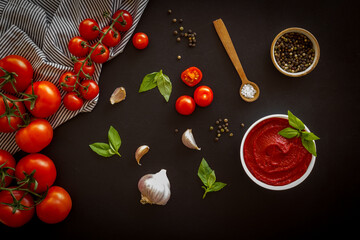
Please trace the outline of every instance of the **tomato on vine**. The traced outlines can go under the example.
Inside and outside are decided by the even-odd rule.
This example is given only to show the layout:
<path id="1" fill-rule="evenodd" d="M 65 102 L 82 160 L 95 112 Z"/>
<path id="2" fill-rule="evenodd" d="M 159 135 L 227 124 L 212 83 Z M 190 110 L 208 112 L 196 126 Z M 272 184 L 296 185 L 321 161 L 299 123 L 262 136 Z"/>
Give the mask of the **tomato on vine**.
<path id="1" fill-rule="evenodd" d="M 13 156 L 8 152 L 0 149 L 0 187 L 8 187 L 12 181 L 12 177 L 10 176 L 14 176 L 14 171 L 16 164 L 16 162 Z"/>
<path id="2" fill-rule="evenodd" d="M 75 72 L 68 71 L 64 73 L 60 76 L 59 83 L 60 87 L 65 91 L 69 92 L 74 90 L 76 86 L 75 87 L 77 79 Z"/>
<path id="3" fill-rule="evenodd" d="M 96 46 L 97 43 L 95 43 L 90 47 L 95 48 L 90 57 L 91 57 L 91 60 L 96 63 L 100 63 L 101 64 L 106 62 L 109 58 L 109 48 L 102 44 L 99 44 Z"/>
<path id="4" fill-rule="evenodd" d="M 94 19 L 86 18 L 88 19 L 84 19 L 79 25 L 79 31 L 81 36 L 85 39 L 89 41 L 94 40 L 99 36 L 99 31 L 100 29 L 98 24 Z"/>
<path id="5" fill-rule="evenodd" d="M 87 78 L 86 74 L 87 75 L 89 75 L 89 77 L 93 76 L 93 75 L 95 71 L 95 67 L 91 60 L 86 60 L 86 61 L 83 66 L 81 70 L 81 67 L 82 65 L 85 60 L 85 58 L 79 58 L 79 60 L 78 58 L 74 64 L 74 71 L 76 74 L 80 72 L 79 76 L 81 77 L 79 78 Z"/>
<path id="6" fill-rule="evenodd" d="M 0 132 L 13 132 L 19 129 L 19 126 L 23 124 L 24 123 L 23 118 L 23 117 L 26 113 L 26 111 L 23 103 L 16 100 L 20 100 L 18 98 L 12 95 L 8 94 L 7 94 L 0 95 Z M 5 102 L 4 100 L 4 95 L 6 100 Z M 11 100 L 14 100 L 15 102 L 11 102 Z"/>
<path id="7" fill-rule="evenodd" d="M 133 19 L 131 15 L 128 11 L 124 10 L 117 10 L 112 16 L 113 19 L 115 19 L 120 15 L 121 15 L 118 19 L 114 26 L 118 31 L 123 32 L 124 32 L 130 29 L 130 28 L 133 24 Z"/>
<path id="8" fill-rule="evenodd" d="M 93 80 L 83 80 L 81 83 L 81 84 L 78 89 L 82 97 L 87 100 L 91 100 L 95 98 L 99 93 L 99 87 L 97 83 Z"/>
<path id="9" fill-rule="evenodd" d="M 90 50 L 88 41 L 87 41 L 83 38 L 79 36 L 75 36 L 70 40 L 68 44 L 68 48 L 71 54 L 77 57 L 81 57 L 85 56 L 89 53 L 89 49 Z"/>
<path id="10" fill-rule="evenodd" d="M 78 94 L 79 93 L 74 92 L 70 92 L 66 94 L 63 99 L 64 106 L 69 110 L 72 111 L 76 111 L 80 109 L 83 105 L 84 101 L 83 100 Z"/>
<path id="11" fill-rule="evenodd" d="M 111 27 L 107 26 L 103 28 L 101 33 L 100 36 L 101 38 L 105 32 L 108 31 L 107 33 L 102 40 L 102 43 L 108 47 L 113 47 L 120 43 L 121 37 L 120 33 L 115 29 L 108 29 Z"/>

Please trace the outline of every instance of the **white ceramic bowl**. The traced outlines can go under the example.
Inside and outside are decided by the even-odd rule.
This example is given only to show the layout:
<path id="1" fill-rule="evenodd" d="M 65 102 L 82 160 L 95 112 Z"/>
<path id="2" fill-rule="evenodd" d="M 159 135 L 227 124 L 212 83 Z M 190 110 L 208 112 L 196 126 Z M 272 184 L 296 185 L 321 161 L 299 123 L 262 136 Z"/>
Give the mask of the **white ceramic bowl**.
<path id="1" fill-rule="evenodd" d="M 242 165 L 246 173 L 250 178 L 252 180 L 258 185 L 267 189 L 274 190 L 286 190 L 294 187 L 298 185 L 302 182 L 308 177 L 314 166 L 316 157 L 312 155 L 312 158 L 307 170 L 304 174 L 304 175 L 299 178 L 296 180 L 286 185 L 279 186 L 275 186 L 267 184 L 261 181 L 254 177 L 247 167 L 244 158 L 243 150 L 245 141 L 250 131 L 259 123 L 266 119 L 273 118 L 281 118 L 288 119 L 288 116 L 283 114 L 272 114 L 274 115 L 269 115 L 262 118 L 253 123 L 246 132 L 242 140 L 240 148 L 240 156 Z M 310 130 L 305 126 L 306 132 Z M 315 148 L 316 150 L 316 145 Z"/>
<path id="2" fill-rule="evenodd" d="M 298 77 L 303 76 L 311 72 L 316 66 L 319 60 L 320 56 L 320 47 L 318 42 L 316 38 L 308 31 L 304 29 L 296 27 L 291 27 L 293 28 L 288 28 L 280 32 L 274 39 L 271 45 L 270 53 L 272 61 L 277 70 L 281 72 L 283 74 L 292 77 Z M 292 73 L 286 71 L 280 67 L 275 58 L 274 51 L 275 53 L 274 48 L 277 41 L 280 37 L 286 33 L 290 33 L 288 32 L 295 32 L 303 34 L 308 37 L 311 41 L 313 45 L 313 49 L 315 50 L 315 55 L 314 60 L 310 66 L 305 70 L 301 72 Z"/>

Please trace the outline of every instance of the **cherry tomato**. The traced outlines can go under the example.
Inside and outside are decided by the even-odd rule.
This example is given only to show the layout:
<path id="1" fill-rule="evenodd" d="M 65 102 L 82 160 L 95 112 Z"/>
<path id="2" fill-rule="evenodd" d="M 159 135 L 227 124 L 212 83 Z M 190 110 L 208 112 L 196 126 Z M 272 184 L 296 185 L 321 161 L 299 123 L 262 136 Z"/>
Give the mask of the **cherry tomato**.
<path id="1" fill-rule="evenodd" d="M 16 162 L 13 156 L 8 152 L 0 149 L 0 185 L 1 187 L 5 187 L 9 186 L 12 180 L 13 179 L 9 176 L 8 175 L 14 176 L 14 170 L 10 169 L 5 170 L 4 168 L 7 167 L 15 169 L 16 163 Z"/>
<path id="2" fill-rule="evenodd" d="M 95 98 L 98 95 L 99 91 L 99 87 L 97 83 L 93 80 L 84 80 L 81 82 L 81 86 L 79 86 L 79 91 L 82 97 L 86 100 L 91 100 Z"/>
<path id="3" fill-rule="evenodd" d="M 29 86 L 33 77 L 33 69 L 31 63 L 26 59 L 20 56 L 16 55 L 9 55 L 0 60 L 0 67 L 6 70 L 10 74 L 10 78 L 8 82 L 1 87 L 1 89 L 10 93 L 22 92 Z M 0 69 L 0 78 L 0 84 L 7 80 L 5 80 L 6 75 L 4 71 Z M 11 82 L 15 85 L 15 90 L 12 85 Z M 15 73 L 16 75 L 11 74 Z"/>
<path id="4" fill-rule="evenodd" d="M 65 91 L 69 92 L 74 90 L 75 88 L 77 78 L 76 77 L 76 73 L 69 71 L 68 71 L 64 73 L 60 76 L 59 83 L 60 87 Z"/>
<path id="5" fill-rule="evenodd" d="M 70 92 L 66 94 L 63 99 L 64 106 L 69 110 L 72 111 L 76 111 L 82 108 L 84 102 L 82 98 L 78 96 L 79 95 L 75 92 Z"/>
<path id="6" fill-rule="evenodd" d="M 93 75 L 95 71 L 95 67 L 93 63 L 91 61 L 87 60 L 86 61 L 82 69 L 82 70 L 79 75 L 81 79 L 82 78 L 86 78 L 85 74 L 88 74 L 90 77 L 93 76 Z M 77 62 L 74 65 L 74 72 L 77 74 L 80 70 L 83 63 L 85 59 L 86 58 L 79 58 Z"/>
<path id="7" fill-rule="evenodd" d="M 53 186 L 49 189 L 45 199 L 41 203 L 36 206 L 36 212 L 39 219 L 44 222 L 49 224 L 53 224 L 58 223 L 64 220 L 69 214 L 71 210 L 72 206 L 72 201 L 70 196 L 68 192 L 64 188 L 57 186 Z"/>
<path id="8" fill-rule="evenodd" d="M 35 108 L 31 109 L 31 101 L 24 101 L 26 107 L 30 112 L 34 116 L 38 118 L 45 118 L 50 116 L 55 113 L 58 109 L 61 103 L 61 96 L 59 91 L 57 87 L 53 83 L 46 81 L 33 82 L 34 94 L 37 96 L 34 107 Z M 28 94 L 32 94 L 32 86 L 29 86 L 25 93 Z"/>
<path id="9" fill-rule="evenodd" d="M 85 19 L 80 23 L 79 28 L 80 35 L 85 39 L 89 41 L 94 40 L 99 36 L 99 28 L 100 30 L 98 23 L 93 19 L 88 18 L 86 19 Z"/>
<path id="10" fill-rule="evenodd" d="M 138 33 L 137 33 L 133 36 L 132 41 L 135 48 L 139 49 L 143 49 L 147 47 L 149 42 L 148 36 L 144 33 L 140 33 L 142 32 Z"/>
<path id="11" fill-rule="evenodd" d="M 102 44 L 98 44 L 94 51 L 92 52 L 91 57 L 90 55 L 92 61 L 96 63 L 105 63 L 109 58 L 109 50 L 106 46 Z M 91 46 L 94 47 L 95 47 L 96 43 Z"/>
<path id="12" fill-rule="evenodd" d="M 194 99 L 197 105 L 203 107 L 209 106 L 212 103 L 213 99 L 213 92 L 211 88 L 207 86 L 201 86 L 197 87 L 194 93 Z"/>
<path id="13" fill-rule="evenodd" d="M 18 126 L 23 124 L 23 121 L 20 115 L 24 115 L 26 112 L 26 110 L 23 103 L 21 102 L 16 102 L 14 106 L 8 99 L 7 101 L 6 101 L 10 109 L 9 112 L 10 116 L 4 116 L 0 118 L 0 132 L 13 132 L 15 131 L 20 127 Z M 6 112 L 6 108 L 4 100 L 2 96 L 0 96 L 0 116 L 1 116 Z M 17 100 L 18 98 L 12 95 L 8 94 L 3 94 L 10 99 Z M 10 126 L 9 124 L 10 121 Z"/>
<path id="14" fill-rule="evenodd" d="M 196 67 L 191 67 L 182 72 L 181 77 L 182 81 L 187 85 L 191 87 L 195 86 L 197 84 L 202 80 L 202 75 L 203 77 L 201 70 Z"/>
<path id="15" fill-rule="evenodd" d="M 30 122 L 30 124 L 24 128 L 19 129 L 16 133 L 15 138 L 17 144 L 19 148 L 25 152 L 30 153 L 34 153 L 39 152 L 49 145 L 53 138 L 53 128 L 47 120 L 43 119 L 35 119 Z"/>
<path id="16" fill-rule="evenodd" d="M 68 44 L 68 48 L 71 54 L 77 57 L 82 57 L 88 54 L 90 49 L 88 46 L 89 44 L 85 39 L 79 36 L 76 36 L 71 39 Z"/>
<path id="17" fill-rule="evenodd" d="M 131 15 L 128 11 L 124 10 L 118 10 L 113 14 L 112 18 L 115 19 L 121 14 L 123 15 L 119 17 L 117 21 L 114 25 L 114 26 L 118 31 L 123 32 L 127 31 L 132 25 L 133 23 L 133 19 Z"/>
<path id="18" fill-rule="evenodd" d="M 46 191 L 48 187 L 52 186 L 55 180 L 57 175 L 55 166 L 52 160 L 48 157 L 42 154 L 38 153 L 31 153 L 19 160 L 16 166 L 15 171 L 15 176 L 22 181 L 25 177 L 25 173 L 28 175 L 32 173 L 35 169 L 34 178 L 38 184 L 36 190 L 34 190 L 34 183 L 31 183 L 30 188 L 33 191 L 37 193 L 41 193 Z"/>
<path id="19" fill-rule="evenodd" d="M 13 214 L 14 207 L 9 205 L 4 204 L 0 204 L 0 222 L 7 226 L 15 228 L 22 226 L 31 220 L 35 212 L 35 208 L 33 208 L 34 204 L 33 198 L 30 194 L 20 190 L 13 190 L 12 192 L 16 200 L 21 200 L 20 202 L 24 209 L 16 209 Z M 14 200 L 10 192 L 8 191 L 0 191 L 0 203 L 14 204 Z"/>
<path id="20" fill-rule="evenodd" d="M 175 105 L 177 112 L 183 115 L 190 115 L 195 109 L 195 102 L 193 98 L 190 96 L 184 95 L 180 97 L 177 100 Z"/>
<path id="21" fill-rule="evenodd" d="M 108 47 L 113 47 L 117 45 L 120 41 L 121 40 L 121 36 L 119 32 L 115 29 L 110 29 L 103 39 L 102 42 L 102 43 Z M 107 26 L 102 29 L 101 37 L 103 36 L 103 32 L 105 33 L 109 28 L 109 26 Z"/>

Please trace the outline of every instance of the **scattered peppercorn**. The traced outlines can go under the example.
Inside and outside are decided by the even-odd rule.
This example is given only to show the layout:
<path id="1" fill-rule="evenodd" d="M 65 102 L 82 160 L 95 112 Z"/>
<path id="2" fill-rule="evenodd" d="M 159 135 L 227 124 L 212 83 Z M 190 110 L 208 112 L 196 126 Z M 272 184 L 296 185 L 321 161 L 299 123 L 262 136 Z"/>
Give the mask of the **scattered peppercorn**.
<path id="1" fill-rule="evenodd" d="M 170 8 L 168 11 L 168 14 L 171 14 L 172 12 L 172 10 Z"/>
<path id="2" fill-rule="evenodd" d="M 232 137 L 233 135 L 233 133 L 230 133 L 229 136 Z"/>
<path id="3" fill-rule="evenodd" d="M 175 133 L 178 133 L 180 131 L 177 129 L 175 129 Z"/>
<path id="4" fill-rule="evenodd" d="M 245 126 L 244 123 L 241 123 L 241 127 L 244 127 Z"/>
<path id="5" fill-rule="evenodd" d="M 172 33 L 175 35 L 179 34 L 178 33 L 176 30 Z"/>
<path id="6" fill-rule="evenodd" d="M 177 37 L 176 41 L 179 42 L 181 41 L 181 38 L 179 37 Z"/>
<path id="7" fill-rule="evenodd" d="M 179 56 L 178 54 L 177 59 L 180 60 L 181 58 L 180 54 Z"/>
<path id="8" fill-rule="evenodd" d="M 182 23 L 183 21 L 183 19 L 179 19 L 179 23 Z"/>
<path id="9" fill-rule="evenodd" d="M 178 22 L 177 21 L 177 19 L 175 18 L 171 21 L 174 23 Z"/>
<path id="10" fill-rule="evenodd" d="M 184 30 L 184 27 L 182 26 L 180 26 L 179 30 L 182 31 Z"/>
<path id="11" fill-rule="evenodd" d="M 228 121 L 227 117 L 226 119 L 225 117 L 224 122 L 227 123 Z"/>
<path id="12" fill-rule="evenodd" d="M 210 126 L 210 127 L 211 132 L 214 128 L 213 126 Z"/>

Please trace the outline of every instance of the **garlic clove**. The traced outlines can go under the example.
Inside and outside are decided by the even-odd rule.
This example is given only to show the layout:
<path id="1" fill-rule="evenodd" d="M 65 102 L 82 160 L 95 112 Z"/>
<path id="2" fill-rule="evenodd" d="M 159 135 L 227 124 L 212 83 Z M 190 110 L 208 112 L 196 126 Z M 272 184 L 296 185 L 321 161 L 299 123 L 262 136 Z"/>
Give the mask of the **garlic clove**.
<path id="1" fill-rule="evenodd" d="M 158 173 L 154 174 L 147 174 L 145 175 L 141 178 L 140 179 L 138 183 L 138 188 L 141 194 L 141 198 L 140 202 L 143 204 L 149 204 L 166 205 L 171 195 L 170 187 L 170 183 L 166 174 L 166 170 L 165 169 L 161 169 Z"/>
<path id="2" fill-rule="evenodd" d="M 138 164 L 139 165 L 141 166 L 140 161 L 140 160 L 149 150 L 150 149 L 149 146 L 145 145 L 143 145 L 139 147 L 138 148 L 135 153 L 135 158 Z"/>
<path id="3" fill-rule="evenodd" d="M 188 129 L 183 133 L 182 137 L 182 141 L 185 146 L 191 149 L 201 150 L 202 149 L 198 147 L 195 141 L 192 131 L 192 129 Z"/>
<path id="4" fill-rule="evenodd" d="M 122 101 L 125 100 L 126 96 L 126 92 L 125 88 L 121 87 L 119 87 L 115 89 L 110 98 L 111 105 L 112 104 L 114 104 Z"/>

